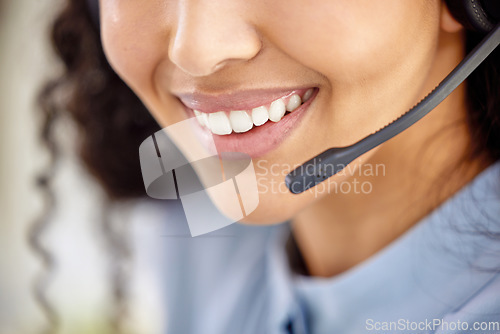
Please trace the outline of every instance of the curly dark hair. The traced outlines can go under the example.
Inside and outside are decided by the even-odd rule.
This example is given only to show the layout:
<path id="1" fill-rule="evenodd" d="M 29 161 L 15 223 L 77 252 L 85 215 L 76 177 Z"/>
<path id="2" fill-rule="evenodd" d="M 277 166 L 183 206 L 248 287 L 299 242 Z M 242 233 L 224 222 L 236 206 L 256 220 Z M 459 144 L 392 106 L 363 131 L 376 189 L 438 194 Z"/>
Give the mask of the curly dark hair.
<path id="1" fill-rule="evenodd" d="M 39 257 L 44 268 L 35 278 L 33 285 L 33 295 L 49 322 L 40 333 L 55 333 L 60 325 L 56 310 L 46 295 L 46 289 L 55 266 L 55 258 L 48 248 L 41 243 L 41 237 L 50 223 L 50 215 L 55 206 L 56 198 L 51 187 L 51 183 L 56 163 L 60 155 L 58 145 L 54 135 L 54 127 L 58 119 L 67 116 L 78 126 L 80 140 L 78 144 L 79 156 L 89 171 L 101 184 L 109 200 L 103 207 L 101 225 L 103 237 L 109 249 L 110 263 L 110 275 L 114 304 L 114 308 L 110 317 L 112 333 L 123 333 L 123 322 L 127 312 L 127 263 L 130 251 L 123 228 L 117 227 L 109 217 L 109 210 L 113 202 L 145 196 L 139 161 L 138 148 L 142 141 L 160 128 L 143 104 L 111 68 L 106 59 L 100 41 L 99 28 L 89 9 L 87 0 L 68 0 L 50 27 L 50 39 L 54 50 L 64 66 L 61 75 L 45 83 L 39 94 L 39 103 L 42 116 L 41 138 L 50 153 L 51 159 L 49 166 L 38 175 L 37 182 L 44 194 L 45 208 L 40 217 L 33 222 L 27 234 L 29 244 L 35 255 Z"/>
<path id="2" fill-rule="evenodd" d="M 57 147 L 52 132 L 54 121 L 61 115 L 69 115 L 79 127 L 79 154 L 84 164 L 100 183 L 111 200 L 120 200 L 138 198 L 146 195 L 141 175 L 138 153 L 140 142 L 161 128 L 137 97 L 113 70 L 107 61 L 101 45 L 99 29 L 86 0 L 67 0 L 65 6 L 51 26 L 51 41 L 56 54 L 64 64 L 64 71 L 60 76 L 46 83 L 40 95 L 40 104 L 43 117 L 42 139 L 53 154 L 57 156 Z M 466 81 L 466 87 L 468 114 L 468 125 L 472 141 L 465 159 L 485 158 L 488 162 L 500 159 L 500 50 L 496 49 L 489 57 Z M 467 30 L 466 41 L 466 51 L 470 51 L 484 36 Z M 50 172 L 39 180 L 43 187 L 49 187 Z M 62 91 L 64 98 L 60 98 Z"/>
<path id="3" fill-rule="evenodd" d="M 51 30 L 51 39 L 55 52 L 64 65 L 64 74 L 47 84 L 41 94 L 41 104 L 45 119 L 45 129 L 44 138 L 50 139 L 50 125 L 56 116 L 65 113 L 69 114 L 78 126 L 80 132 L 79 155 L 90 172 L 95 176 L 109 196 L 114 199 L 122 199 L 139 197 L 145 195 L 138 156 L 138 148 L 141 142 L 160 128 L 139 99 L 111 68 L 106 59 L 101 45 L 98 27 L 94 24 L 86 0 L 68 0 L 66 6 L 53 23 Z M 62 89 L 64 93 L 65 99 L 58 98 Z"/>

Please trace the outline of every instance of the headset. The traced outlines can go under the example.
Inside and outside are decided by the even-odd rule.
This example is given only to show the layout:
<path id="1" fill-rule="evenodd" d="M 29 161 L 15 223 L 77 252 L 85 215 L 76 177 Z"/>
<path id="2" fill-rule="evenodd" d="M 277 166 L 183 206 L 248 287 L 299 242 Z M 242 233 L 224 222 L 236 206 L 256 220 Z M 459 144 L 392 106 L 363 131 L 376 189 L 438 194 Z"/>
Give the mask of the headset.
<path id="1" fill-rule="evenodd" d="M 317 155 L 292 171 L 285 178 L 285 184 L 292 194 L 299 194 L 315 186 L 341 171 L 350 163 L 358 157 L 390 139 L 408 128 L 426 115 L 440 103 L 472 73 L 500 43 L 500 0 L 445 0 L 447 6 L 454 18 L 458 21 L 467 29 L 482 33 L 487 34 L 483 39 L 445 79 L 431 92 L 427 96 L 411 109 L 384 127 L 353 144 L 349 146 L 331 148 Z M 90 14 L 91 20 L 99 28 L 99 9 L 97 0 L 86 0 Z"/>
<path id="2" fill-rule="evenodd" d="M 289 173 L 285 178 L 285 184 L 292 194 L 299 194 L 315 186 L 341 171 L 350 163 L 363 154 L 383 143 L 400 133 L 418 121 L 431 111 L 468 77 L 500 43 L 500 0 L 446 0 L 447 6 L 453 16 L 467 29 L 488 34 L 483 39 L 446 78 L 429 94 L 421 101 L 411 109 L 398 118 L 374 133 L 349 146 L 330 148 L 307 161 Z"/>

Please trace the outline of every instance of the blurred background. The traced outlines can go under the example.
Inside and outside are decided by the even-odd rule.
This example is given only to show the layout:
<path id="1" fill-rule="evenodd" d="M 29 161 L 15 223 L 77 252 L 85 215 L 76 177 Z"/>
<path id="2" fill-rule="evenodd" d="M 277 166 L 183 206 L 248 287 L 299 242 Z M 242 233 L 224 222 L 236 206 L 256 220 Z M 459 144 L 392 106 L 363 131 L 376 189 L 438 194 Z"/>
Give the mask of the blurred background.
<path id="1" fill-rule="evenodd" d="M 159 274 L 154 265 L 161 262 L 161 225 L 162 212 L 157 204 L 145 200 L 138 203 L 128 203 L 115 208 L 113 216 L 122 234 L 128 238 L 132 256 L 118 267 L 110 256 L 109 243 L 103 235 L 101 211 L 103 196 L 99 188 L 80 165 L 73 151 L 76 132 L 70 122 L 62 121 L 57 126 L 57 134 L 63 144 L 61 158 L 58 162 L 54 182 L 57 206 L 50 216 L 50 223 L 40 231 L 38 240 L 52 256 L 55 266 L 50 272 L 43 291 L 54 310 L 58 333 L 114 333 L 112 322 L 115 313 L 113 291 L 113 270 L 119 269 L 129 274 L 128 329 L 134 333 L 160 333 L 163 325 L 162 308 L 159 290 Z M 48 25 L 61 6 L 61 0 L 0 0 L 0 246 L 0 334 L 42 333 L 50 321 L 37 303 L 33 290 L 33 284 L 45 271 L 42 259 L 28 247 L 28 230 L 43 214 L 47 197 L 36 186 L 36 175 L 49 165 L 49 157 L 39 138 L 40 119 L 36 104 L 36 97 L 43 81 L 53 77 L 60 69 L 50 49 L 48 38 Z"/>

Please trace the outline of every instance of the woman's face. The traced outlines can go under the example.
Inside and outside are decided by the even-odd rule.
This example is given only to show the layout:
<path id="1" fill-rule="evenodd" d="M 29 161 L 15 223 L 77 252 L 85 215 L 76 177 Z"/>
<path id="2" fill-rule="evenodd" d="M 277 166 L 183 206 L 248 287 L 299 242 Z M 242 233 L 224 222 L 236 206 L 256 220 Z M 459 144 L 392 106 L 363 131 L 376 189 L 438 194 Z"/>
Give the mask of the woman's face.
<path id="1" fill-rule="evenodd" d="M 247 221 L 267 223 L 289 219 L 300 210 L 325 196 L 343 196 L 338 193 L 327 195 L 334 181 L 343 182 L 351 176 L 344 174 L 333 177 L 330 181 L 300 195 L 291 195 L 284 185 L 284 177 L 290 170 L 330 147 L 348 145 L 379 129 L 413 105 L 420 96 L 435 56 L 439 29 L 440 1 L 362 0 L 180 0 L 100 0 L 103 44 L 108 60 L 115 70 L 140 98 L 161 126 L 165 127 L 194 116 L 193 108 L 208 114 L 199 116 L 203 123 L 208 118 L 209 128 L 198 125 L 190 129 L 201 140 L 211 133 L 219 150 L 240 151 L 252 156 L 260 192 L 260 204 Z M 373 150 L 353 163 L 351 171 L 377 150 Z M 298 108 L 281 117 L 283 110 L 280 100 L 291 109 Z M 260 126 L 254 125 L 266 120 L 266 111 L 272 119 Z"/>

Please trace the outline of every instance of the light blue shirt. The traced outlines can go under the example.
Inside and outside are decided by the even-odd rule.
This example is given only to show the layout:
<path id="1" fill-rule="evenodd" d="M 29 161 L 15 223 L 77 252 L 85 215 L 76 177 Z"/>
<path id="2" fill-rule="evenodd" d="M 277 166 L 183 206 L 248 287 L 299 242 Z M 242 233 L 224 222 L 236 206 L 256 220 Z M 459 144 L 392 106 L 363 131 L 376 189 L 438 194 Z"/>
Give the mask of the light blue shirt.
<path id="1" fill-rule="evenodd" d="M 290 230 L 287 223 L 273 226 L 248 226 L 235 224 L 201 237 L 191 238 L 179 204 L 171 203 L 167 205 L 165 224 L 162 228 L 162 283 L 166 305 L 166 334 L 264 334 L 295 333 L 320 334 L 401 333 L 500 333 L 500 161 L 489 167 L 452 197 L 396 240 L 373 256 L 356 266 L 331 278 L 306 277 L 291 273 L 284 246 Z M 484 328 L 475 330 L 474 325 Z"/>

